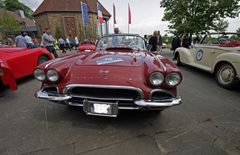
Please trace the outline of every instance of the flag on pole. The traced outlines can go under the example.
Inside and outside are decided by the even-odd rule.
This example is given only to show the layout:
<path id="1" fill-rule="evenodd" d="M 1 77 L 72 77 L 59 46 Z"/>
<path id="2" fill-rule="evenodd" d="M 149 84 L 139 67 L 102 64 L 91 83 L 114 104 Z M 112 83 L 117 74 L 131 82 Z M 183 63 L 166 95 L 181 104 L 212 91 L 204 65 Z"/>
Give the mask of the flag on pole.
<path id="1" fill-rule="evenodd" d="M 129 3 L 128 5 L 128 24 L 131 24 L 132 22 L 131 11 Z"/>
<path id="2" fill-rule="evenodd" d="M 81 6 L 82 14 L 83 25 L 85 25 L 89 24 L 89 20 L 88 11 L 88 7 L 86 3 L 81 2 Z"/>
<path id="3" fill-rule="evenodd" d="M 113 14 L 114 20 L 114 24 L 117 24 L 116 17 L 116 9 L 114 3 L 113 5 Z"/>
<path id="4" fill-rule="evenodd" d="M 102 7 L 100 3 L 98 2 L 97 1 L 97 6 L 98 16 L 98 20 L 100 24 L 103 24 L 104 22 L 102 11 Z"/>

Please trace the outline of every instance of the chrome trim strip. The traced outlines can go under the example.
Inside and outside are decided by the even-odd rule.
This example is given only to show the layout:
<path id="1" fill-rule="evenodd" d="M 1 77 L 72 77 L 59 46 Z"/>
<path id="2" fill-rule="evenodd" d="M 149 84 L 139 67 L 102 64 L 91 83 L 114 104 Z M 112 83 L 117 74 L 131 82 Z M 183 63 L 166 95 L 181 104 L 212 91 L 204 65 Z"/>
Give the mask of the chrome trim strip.
<path id="1" fill-rule="evenodd" d="M 47 93 L 42 90 L 44 89 L 42 89 L 40 90 L 35 93 L 35 97 L 38 98 L 42 99 L 46 99 L 50 101 L 61 101 L 59 102 L 64 101 L 71 99 L 72 97 L 71 96 L 63 95 L 51 96 Z"/>
<path id="2" fill-rule="evenodd" d="M 147 101 L 142 100 L 140 101 L 135 101 L 135 105 L 136 104 L 141 107 L 167 107 L 174 106 L 178 105 L 182 103 L 182 99 L 179 97 L 175 97 L 177 98 L 173 98 L 171 102 L 163 102 Z"/>
<path id="3" fill-rule="evenodd" d="M 78 87 L 85 87 L 96 88 L 111 89 L 116 89 L 129 90 L 133 90 L 138 92 L 141 96 L 141 98 L 144 98 L 144 94 L 142 90 L 138 88 L 129 86 L 125 86 L 109 85 L 94 85 L 88 84 L 90 85 L 86 84 L 70 84 L 72 85 L 67 85 L 65 89 L 64 88 L 64 93 L 67 94 L 67 92 L 73 88 Z"/>

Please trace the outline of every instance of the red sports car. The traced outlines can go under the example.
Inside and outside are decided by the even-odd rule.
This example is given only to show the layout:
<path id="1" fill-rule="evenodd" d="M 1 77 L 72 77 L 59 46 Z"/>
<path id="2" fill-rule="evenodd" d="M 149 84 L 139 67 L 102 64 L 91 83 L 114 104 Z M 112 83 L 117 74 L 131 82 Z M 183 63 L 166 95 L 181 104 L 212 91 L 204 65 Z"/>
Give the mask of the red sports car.
<path id="1" fill-rule="evenodd" d="M 16 80 L 17 79 L 30 75 L 32 75 L 35 68 L 40 64 L 49 60 L 53 58 L 51 54 L 46 49 L 42 48 L 29 49 L 27 48 L 0 48 L 0 82 L 4 85 L 9 85 L 9 86 L 11 90 L 15 90 L 17 89 Z"/>
<path id="2" fill-rule="evenodd" d="M 35 78 L 43 83 L 40 90 L 36 92 L 35 96 L 40 99 L 44 99 L 58 103 L 73 106 L 83 107 L 83 110 L 89 115 L 116 117 L 118 114 L 119 110 L 139 110 L 143 109 L 160 111 L 166 108 L 181 104 L 181 98 L 177 94 L 177 86 L 182 82 L 182 75 L 179 69 L 170 61 L 166 58 L 158 55 L 155 55 L 146 50 L 144 39 L 138 35 L 122 34 L 117 35 L 110 35 L 102 37 L 98 42 L 96 51 L 92 52 L 77 53 L 77 54 L 68 56 L 42 64 L 35 69 L 34 74 Z"/>
<path id="3" fill-rule="evenodd" d="M 88 52 L 95 51 L 96 50 L 96 46 L 94 41 L 91 39 L 88 39 L 84 40 L 84 42 L 78 47 L 78 51 L 81 52 Z"/>

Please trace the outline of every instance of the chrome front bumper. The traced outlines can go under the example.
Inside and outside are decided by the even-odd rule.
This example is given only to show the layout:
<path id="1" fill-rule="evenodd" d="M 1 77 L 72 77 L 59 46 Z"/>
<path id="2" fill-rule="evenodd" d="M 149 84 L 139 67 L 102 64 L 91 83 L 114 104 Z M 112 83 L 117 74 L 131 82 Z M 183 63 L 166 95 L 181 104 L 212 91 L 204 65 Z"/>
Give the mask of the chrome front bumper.
<path id="1" fill-rule="evenodd" d="M 174 106 L 178 105 L 182 103 L 182 101 L 181 97 L 176 97 L 169 100 L 155 101 L 148 101 L 142 100 L 134 101 L 134 103 L 140 108 L 128 108 L 130 107 L 122 108 L 118 108 L 121 109 L 140 109 L 142 107 L 147 107 L 158 108 L 164 107 L 162 108 Z M 72 100 L 72 96 L 64 95 L 57 95 L 47 94 L 49 93 L 42 91 L 44 90 L 40 90 L 35 93 L 35 97 L 40 99 L 44 99 L 55 102 L 64 102 L 62 103 L 74 106 L 84 106 L 80 104 L 76 104 L 69 102 L 68 102 L 71 98 Z"/>

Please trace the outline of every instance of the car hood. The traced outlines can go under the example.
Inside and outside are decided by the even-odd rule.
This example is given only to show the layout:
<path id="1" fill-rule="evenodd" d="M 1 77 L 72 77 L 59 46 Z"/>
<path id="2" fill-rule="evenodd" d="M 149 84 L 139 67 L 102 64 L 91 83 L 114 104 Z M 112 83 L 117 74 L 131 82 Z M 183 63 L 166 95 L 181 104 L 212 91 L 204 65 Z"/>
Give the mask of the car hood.
<path id="1" fill-rule="evenodd" d="M 61 75 L 63 80 L 60 84 L 63 87 L 70 84 L 87 84 L 110 85 L 115 85 L 134 86 L 140 88 L 148 82 L 149 74 L 155 71 L 160 71 L 164 72 L 164 68 L 163 64 L 157 58 L 146 51 L 140 52 L 124 52 L 98 51 L 96 52 L 91 52 L 79 54 L 74 55 L 63 58 L 50 62 L 52 64 L 47 64 L 47 68 L 51 68 L 55 69 L 59 71 Z"/>

